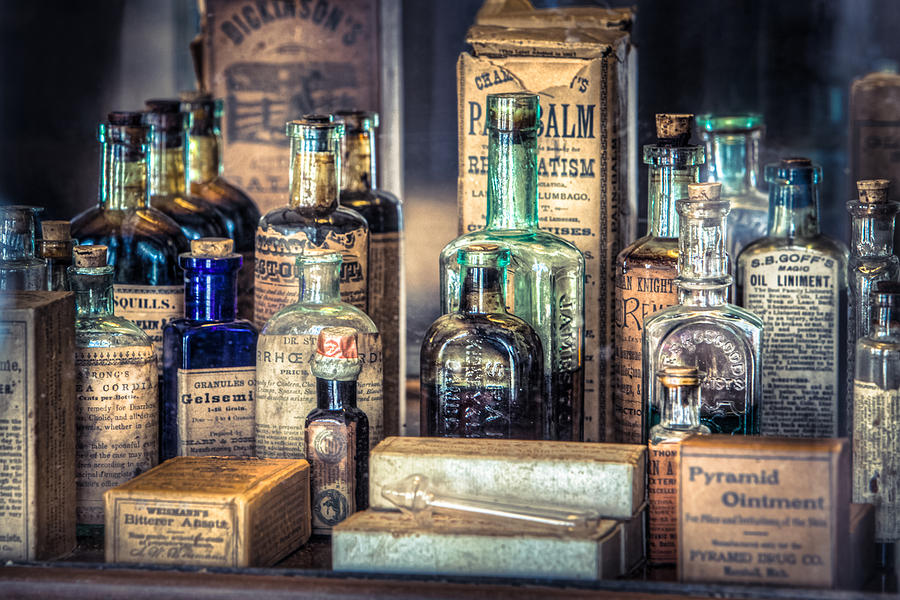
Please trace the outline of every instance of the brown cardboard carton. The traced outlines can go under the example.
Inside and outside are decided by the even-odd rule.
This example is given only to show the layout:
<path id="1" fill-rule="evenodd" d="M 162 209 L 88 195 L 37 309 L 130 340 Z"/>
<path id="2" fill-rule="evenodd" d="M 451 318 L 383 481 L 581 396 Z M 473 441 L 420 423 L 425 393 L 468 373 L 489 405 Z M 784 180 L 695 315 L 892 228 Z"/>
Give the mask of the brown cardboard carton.
<path id="1" fill-rule="evenodd" d="M 309 465 L 306 460 L 263 459 L 220 457 L 176 457 L 105 493 L 106 525 L 106 562 L 126 563 L 184 564 L 231 567 L 271 566 L 307 541 L 311 533 Z"/>
<path id="2" fill-rule="evenodd" d="M 530 27 L 515 28 L 475 25 L 466 36 L 474 52 L 461 54 L 457 64 L 459 115 L 459 181 L 460 233 L 464 233 L 485 227 L 487 172 L 486 97 L 489 93 L 524 91 L 540 94 L 542 113 L 538 160 L 539 212 L 541 227 L 574 243 L 586 256 L 585 308 L 585 441 L 611 440 L 612 420 L 611 389 L 615 258 L 624 240 L 622 218 L 626 215 L 628 138 L 626 125 L 628 113 L 629 39 L 627 32 L 596 28 Z"/>
<path id="3" fill-rule="evenodd" d="M 0 558 L 7 560 L 43 560 L 58 557 L 73 550 L 76 544 L 75 497 L 75 447 L 74 294 L 67 292 L 1 292 L 0 297 Z"/>
<path id="4" fill-rule="evenodd" d="M 682 441 L 679 483 L 678 564 L 679 579 L 683 581 L 745 583 L 833 588 L 845 588 L 850 582 L 849 564 L 850 446 L 847 439 L 805 439 L 712 435 L 699 435 Z"/>

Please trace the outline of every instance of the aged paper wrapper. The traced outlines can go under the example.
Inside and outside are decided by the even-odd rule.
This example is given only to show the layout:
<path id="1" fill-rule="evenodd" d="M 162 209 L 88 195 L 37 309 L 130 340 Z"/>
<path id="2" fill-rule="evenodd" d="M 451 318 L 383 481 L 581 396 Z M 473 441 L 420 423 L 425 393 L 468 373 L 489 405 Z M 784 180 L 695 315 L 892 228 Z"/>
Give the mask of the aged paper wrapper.
<path id="1" fill-rule="evenodd" d="M 167 323 L 171 320 L 184 317 L 184 285 L 168 286 L 136 285 L 130 284 L 114 284 L 114 314 L 132 322 L 142 329 L 153 340 L 158 356 L 158 369 L 162 366 L 163 331 Z"/>
<path id="2" fill-rule="evenodd" d="M 178 441 L 177 450 L 178 456 L 255 456 L 255 408 L 256 372 L 255 367 L 236 367 L 208 369 L 179 369 L 177 375 L 179 404 L 177 415 Z"/>
<path id="3" fill-rule="evenodd" d="M 330 534 L 332 528 L 357 510 L 356 501 L 356 470 L 355 451 L 357 436 L 356 423 L 342 424 L 331 421 L 319 421 L 311 424 L 306 433 L 309 442 L 310 454 L 307 458 L 311 465 L 312 493 L 311 497 L 313 526 L 314 533 Z"/>

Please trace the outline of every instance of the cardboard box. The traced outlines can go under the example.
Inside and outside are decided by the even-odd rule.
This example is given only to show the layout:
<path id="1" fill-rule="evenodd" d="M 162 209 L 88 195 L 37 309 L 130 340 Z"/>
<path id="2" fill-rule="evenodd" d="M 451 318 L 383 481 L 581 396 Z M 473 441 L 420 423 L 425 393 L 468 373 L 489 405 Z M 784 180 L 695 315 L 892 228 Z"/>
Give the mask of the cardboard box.
<path id="1" fill-rule="evenodd" d="M 58 557 L 73 550 L 76 544 L 75 502 L 75 447 L 74 294 L 67 292 L 1 292 L 0 297 L 0 558 L 7 560 L 44 560 Z"/>
<path id="2" fill-rule="evenodd" d="M 304 460 L 263 459 L 218 457 L 176 457 L 105 493 L 106 521 L 106 561 L 121 563 L 185 564 L 232 567 L 263 567 L 273 565 L 307 541 L 311 533 L 309 463 Z"/>
<path id="3" fill-rule="evenodd" d="M 390 437 L 374 448 L 370 456 L 369 501 L 372 508 L 394 509 L 393 505 L 382 496 L 382 488 L 416 474 L 426 475 L 437 490 L 447 494 L 504 498 L 509 503 L 538 503 L 599 511 L 603 517 L 628 520 L 645 505 L 646 447 L 638 445 L 479 439 Z"/>
<path id="4" fill-rule="evenodd" d="M 850 446 L 847 439 L 803 439 L 713 435 L 699 435 L 682 442 L 679 481 L 678 568 L 680 581 L 738 583 L 835 588 L 847 587 L 852 579 L 847 567 L 851 563 L 849 540 L 850 526 Z"/>
<path id="5" fill-rule="evenodd" d="M 592 442 L 612 438 L 612 356 L 614 301 L 614 271 L 616 256 L 625 239 L 633 235 L 628 208 L 627 157 L 636 147 L 629 149 L 628 129 L 629 103 L 628 92 L 630 37 L 625 31 L 585 27 L 507 27 L 474 25 L 466 36 L 474 52 L 461 54 L 457 66 L 459 114 L 459 181 L 460 233 L 465 233 L 485 227 L 487 172 L 486 96 L 491 93 L 525 91 L 540 94 L 542 117 L 538 156 L 539 214 L 542 228 L 573 242 L 586 256 L 585 370 L 585 439 Z"/>

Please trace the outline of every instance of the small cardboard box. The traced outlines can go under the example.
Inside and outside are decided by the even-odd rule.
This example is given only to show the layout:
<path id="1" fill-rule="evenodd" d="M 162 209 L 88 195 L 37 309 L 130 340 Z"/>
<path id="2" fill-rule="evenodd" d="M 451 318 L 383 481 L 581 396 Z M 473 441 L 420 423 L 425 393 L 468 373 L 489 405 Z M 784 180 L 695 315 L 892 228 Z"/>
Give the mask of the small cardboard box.
<path id="1" fill-rule="evenodd" d="M 0 292 L 0 451 L 0 558 L 7 560 L 44 560 L 58 557 L 73 550 L 76 544 L 75 492 L 75 447 L 74 294 L 67 292 L 35 292 Z"/>
<path id="2" fill-rule="evenodd" d="M 215 457 L 176 457 L 105 493 L 106 527 L 106 562 L 126 563 L 185 564 L 228 567 L 271 566 L 306 542 L 311 535 L 309 464 L 304 460 Z"/>

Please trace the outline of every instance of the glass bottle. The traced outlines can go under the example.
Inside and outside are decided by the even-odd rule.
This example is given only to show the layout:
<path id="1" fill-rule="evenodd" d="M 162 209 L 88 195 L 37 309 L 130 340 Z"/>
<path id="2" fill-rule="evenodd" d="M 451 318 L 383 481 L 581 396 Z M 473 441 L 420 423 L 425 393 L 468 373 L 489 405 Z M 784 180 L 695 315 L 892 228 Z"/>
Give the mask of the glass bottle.
<path id="1" fill-rule="evenodd" d="M 692 131 L 693 115 L 657 114 L 656 118 L 657 144 L 644 146 L 644 162 L 649 166 L 648 201 L 649 226 L 647 234 L 623 250 L 617 258 L 616 279 L 615 351 L 617 367 L 615 376 L 614 399 L 616 422 L 616 441 L 620 443 L 642 443 L 645 435 L 642 382 L 642 335 L 644 319 L 656 311 L 676 304 L 678 299 L 674 281 L 677 273 L 679 222 L 675 207 L 677 200 L 687 197 L 687 184 L 698 182 L 700 166 L 704 160 L 703 147 L 687 144 Z"/>
<path id="2" fill-rule="evenodd" d="M 755 435 L 759 433 L 759 409 L 761 393 L 761 360 L 762 322 L 758 316 L 725 300 L 732 281 L 725 246 L 725 220 L 729 207 L 728 200 L 720 197 L 721 183 L 695 183 L 688 186 L 689 198 L 676 202 L 680 224 L 678 272 L 679 304 L 656 313 L 645 320 L 643 343 L 643 379 L 646 396 L 645 413 L 650 415 L 648 427 L 659 423 L 662 392 L 660 384 L 652 381 L 652 375 L 669 366 L 696 366 L 703 374 L 700 421 L 714 433 Z"/>
<path id="3" fill-rule="evenodd" d="M 759 163 L 759 146 L 763 131 L 762 115 L 755 114 L 716 115 L 706 114 L 697 116 L 697 124 L 706 147 L 707 181 L 722 183 L 722 197 L 729 199 L 731 207 L 726 223 L 726 250 L 731 261 L 736 259 L 744 246 L 766 235 L 768 230 L 769 203 L 767 196 L 758 189 Z"/>
<path id="4" fill-rule="evenodd" d="M 186 188 L 191 195 L 201 198 L 215 207 L 225 219 L 229 237 L 234 241 L 234 249 L 243 259 L 243 265 L 238 274 L 238 316 L 242 319 L 253 319 L 253 301 L 255 233 L 261 214 L 256 204 L 245 192 L 222 177 L 221 172 L 219 125 L 222 111 L 222 100 L 214 100 L 210 95 L 196 92 L 187 92 L 182 94 L 181 110 L 186 114 L 185 133 L 185 172 L 187 177 Z"/>
<path id="5" fill-rule="evenodd" d="M 737 297 L 742 306 L 761 317 L 764 324 L 760 430 L 763 435 L 798 437 L 837 437 L 846 434 L 846 383 L 843 369 L 846 350 L 847 272 L 848 250 L 844 244 L 821 234 L 818 219 L 818 192 L 823 170 L 806 158 L 789 158 L 765 167 L 765 178 L 769 185 L 770 207 L 767 236 L 747 245 L 737 259 Z"/>
<path id="6" fill-rule="evenodd" d="M 495 244 L 482 243 L 465 246 L 458 251 L 461 285 L 459 308 L 438 318 L 425 334 L 421 352 L 421 372 L 420 431 L 423 436 L 446 437 L 527 439 L 532 440 L 549 439 L 550 415 L 542 394 L 544 388 L 543 355 L 540 337 L 526 321 L 506 312 L 505 306 L 506 268 L 510 261 L 510 251 Z"/>
<path id="7" fill-rule="evenodd" d="M 308 414 L 305 423 L 306 457 L 310 464 L 312 519 L 313 533 L 330 534 L 333 527 L 354 513 L 368 508 L 368 486 L 369 430 L 367 415 L 357 407 L 357 379 L 361 371 L 361 360 L 358 353 L 356 329 L 348 327 L 325 327 L 318 333 L 315 355 L 311 363 L 311 370 L 316 379 L 317 407 Z"/>
<path id="8" fill-rule="evenodd" d="M 146 129 L 142 124 L 142 112 L 113 112 L 99 128 L 99 140 L 102 145 L 99 196 L 99 204 L 72 219 L 72 236 L 82 244 L 104 245 L 108 247 L 108 264 L 114 268 L 115 314 L 137 324 L 152 338 L 161 358 L 163 328 L 169 320 L 182 317 L 184 313 L 184 286 L 177 264 L 179 253 L 189 251 L 188 242 L 178 225 L 166 215 L 149 205 L 146 178 Z"/>
<path id="9" fill-rule="evenodd" d="M 104 525 L 103 492 L 121 484 L 156 465 L 158 460 L 158 413 L 157 364 L 152 340 L 137 325 L 113 315 L 114 295 L 113 288 L 114 268 L 107 265 L 107 247 L 100 245 L 82 245 L 74 248 L 74 266 L 69 269 L 69 288 L 75 293 L 76 311 L 75 333 L 76 399 L 76 515 L 80 534 L 89 535 L 97 533 Z"/>
<path id="10" fill-rule="evenodd" d="M 181 255 L 179 261 L 184 273 L 185 317 L 169 322 L 164 331 L 164 371 L 161 383 L 163 403 L 161 454 L 163 460 L 176 456 L 254 456 L 255 428 L 255 395 L 257 330 L 251 322 L 237 319 L 237 276 L 243 257 L 233 252 L 233 240 L 225 238 L 202 238 L 191 242 L 191 253 Z"/>
<path id="11" fill-rule="evenodd" d="M 580 441 L 583 436 L 584 338 L 584 295 L 585 261 L 580 251 L 568 241 L 538 229 L 538 184 L 537 169 L 539 120 L 540 112 L 538 96 L 526 93 L 505 93 L 487 95 L 488 159 L 487 219 L 485 229 L 461 236 L 444 247 L 440 257 L 442 313 L 447 314 L 461 310 L 462 270 L 457 255 L 460 249 L 473 244 L 495 244 L 510 251 L 510 260 L 505 301 L 509 312 L 526 321 L 540 336 L 544 359 L 543 371 L 546 378 L 543 395 L 549 423 L 548 439 Z"/>
<path id="12" fill-rule="evenodd" d="M 344 124 L 344 135 L 342 139 L 342 166 L 340 204 L 359 212 L 368 221 L 370 246 L 368 269 L 368 313 L 382 334 L 384 353 L 384 365 L 385 435 L 400 435 L 405 415 L 405 364 L 406 352 L 404 250 L 403 221 L 401 203 L 394 195 L 377 188 L 375 131 L 379 123 L 378 113 L 361 111 L 340 111 L 334 114 L 335 120 Z"/>
<path id="13" fill-rule="evenodd" d="M 709 429 L 700 423 L 700 384 L 702 375 L 696 367 L 680 367 L 668 366 L 655 374 L 661 391 L 661 421 L 650 429 L 648 452 L 648 559 L 651 564 L 675 564 L 677 555 L 677 526 L 678 512 L 677 499 L 680 444 L 686 438 L 697 433 L 710 433 Z"/>
<path id="14" fill-rule="evenodd" d="M 67 270 L 73 263 L 73 252 L 76 242 L 71 235 L 71 225 L 69 221 L 48 220 L 41 223 L 42 233 L 42 238 L 36 241 L 38 256 L 46 262 L 46 277 L 44 289 L 51 291 L 64 291 L 68 290 L 67 275 Z"/>
<path id="15" fill-rule="evenodd" d="M 187 239 L 198 239 L 202 237 L 227 237 L 229 233 L 225 217 L 210 203 L 187 192 L 185 168 L 184 127 L 186 116 L 180 109 L 180 102 L 176 100 L 149 100 L 145 102 L 147 109 L 144 115 L 144 123 L 150 128 L 148 154 L 148 185 L 151 205 L 171 217 L 179 226 Z"/>
<path id="16" fill-rule="evenodd" d="M 341 300 L 342 254 L 336 250 L 306 248 L 297 260 L 296 269 L 299 274 L 299 300 L 274 314 L 261 331 L 257 347 L 257 381 L 256 448 L 257 456 L 263 458 L 305 458 L 305 417 L 317 406 L 315 377 L 310 369 L 320 331 L 326 327 L 351 327 L 358 332 L 358 352 L 362 362 L 362 370 L 358 380 L 358 404 L 368 417 L 370 447 L 374 447 L 383 437 L 382 340 L 374 323 L 362 310 Z"/>
<path id="17" fill-rule="evenodd" d="M 369 250 L 369 228 L 365 219 L 356 211 L 339 205 L 340 147 L 343 125 L 332 123 L 330 116 L 310 115 L 301 120 L 288 122 L 286 128 L 291 144 L 290 196 L 288 205 L 269 212 L 260 220 L 256 235 L 255 321 L 260 327 L 279 310 L 297 301 L 296 272 L 294 268 L 297 257 L 307 248 L 339 250 L 343 256 L 340 286 L 342 299 L 362 310 L 367 310 L 367 266 Z"/>
<path id="18" fill-rule="evenodd" d="M 900 281 L 900 259 L 893 254 L 893 246 L 896 215 L 900 212 L 900 204 L 889 199 L 889 180 L 885 179 L 857 181 L 858 199 L 846 204 L 851 217 L 851 237 L 848 273 L 848 391 L 847 402 L 848 428 L 851 435 L 855 428 L 852 423 L 856 342 L 869 334 L 872 311 L 869 299 L 876 283 L 882 281 Z"/>
<path id="19" fill-rule="evenodd" d="M 46 281 L 46 261 L 35 256 L 35 227 L 36 213 L 42 209 L 34 207 L 15 205 L 0 206 L 0 290 L 6 291 L 17 290 L 38 290 L 45 289 Z"/>

